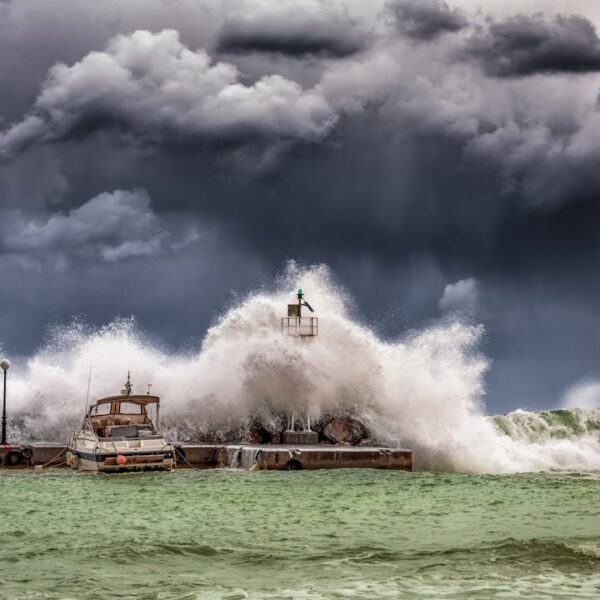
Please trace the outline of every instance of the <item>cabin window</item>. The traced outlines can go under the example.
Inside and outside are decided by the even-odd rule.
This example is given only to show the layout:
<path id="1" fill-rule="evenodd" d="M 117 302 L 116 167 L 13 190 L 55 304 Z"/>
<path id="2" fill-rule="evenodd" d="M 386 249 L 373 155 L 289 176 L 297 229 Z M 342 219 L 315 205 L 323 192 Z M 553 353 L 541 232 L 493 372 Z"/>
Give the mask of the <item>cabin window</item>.
<path id="1" fill-rule="evenodd" d="M 109 403 L 104 403 L 106 404 L 102 404 L 92 407 L 91 414 L 93 416 L 97 416 L 108 415 L 110 412 L 111 404 Z"/>
<path id="2" fill-rule="evenodd" d="M 137 415 L 142 414 L 142 409 L 141 405 L 128 402 L 120 402 L 120 414 L 126 414 Z"/>

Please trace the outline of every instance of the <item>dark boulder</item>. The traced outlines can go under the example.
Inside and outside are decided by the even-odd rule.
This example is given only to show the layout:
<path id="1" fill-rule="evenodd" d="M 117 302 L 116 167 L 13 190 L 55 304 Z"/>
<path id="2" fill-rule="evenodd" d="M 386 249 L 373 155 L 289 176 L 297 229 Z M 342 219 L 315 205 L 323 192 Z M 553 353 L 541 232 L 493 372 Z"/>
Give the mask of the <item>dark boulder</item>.
<path id="1" fill-rule="evenodd" d="M 322 431 L 322 435 L 329 441 L 336 444 L 345 443 L 343 444 L 357 445 L 363 440 L 370 436 L 366 428 L 359 420 L 349 416 L 335 417 L 327 422 Z"/>

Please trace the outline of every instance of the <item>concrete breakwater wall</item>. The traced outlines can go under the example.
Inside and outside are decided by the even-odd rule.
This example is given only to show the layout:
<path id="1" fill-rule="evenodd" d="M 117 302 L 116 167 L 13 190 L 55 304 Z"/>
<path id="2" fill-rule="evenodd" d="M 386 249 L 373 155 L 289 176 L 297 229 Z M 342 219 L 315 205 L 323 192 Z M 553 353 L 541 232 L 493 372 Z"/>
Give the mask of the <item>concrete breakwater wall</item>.
<path id="1" fill-rule="evenodd" d="M 249 446 L 226 446 L 228 466 L 235 468 L 265 470 L 283 470 L 350 468 L 372 468 L 412 470 L 412 454 L 410 450 L 373 447 L 301 446 L 285 446 L 281 445 Z"/>
<path id="2" fill-rule="evenodd" d="M 349 468 L 368 468 L 412 470 L 412 450 L 377 447 L 328 446 L 322 445 L 308 446 L 276 445 L 235 445 L 183 444 L 179 446 L 189 464 L 197 468 L 234 468 L 260 470 L 287 470 Z M 33 465 L 45 465 L 49 463 L 63 466 L 65 446 L 57 444 L 34 444 L 33 448 Z"/>

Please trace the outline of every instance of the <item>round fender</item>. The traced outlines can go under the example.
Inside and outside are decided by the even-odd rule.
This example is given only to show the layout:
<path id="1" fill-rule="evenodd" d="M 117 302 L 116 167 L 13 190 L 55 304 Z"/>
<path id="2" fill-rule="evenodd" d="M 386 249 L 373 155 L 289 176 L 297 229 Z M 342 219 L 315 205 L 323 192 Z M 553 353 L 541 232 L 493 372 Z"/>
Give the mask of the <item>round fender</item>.
<path id="1" fill-rule="evenodd" d="M 296 471 L 303 470 L 303 466 L 301 462 L 297 459 L 289 459 L 285 465 L 284 464 L 283 470 L 292 471 Z"/>
<path id="2" fill-rule="evenodd" d="M 26 461 L 22 454 L 19 450 L 11 450 L 6 454 L 5 459 L 5 464 L 8 466 L 17 466 L 22 464 L 26 462 Z"/>

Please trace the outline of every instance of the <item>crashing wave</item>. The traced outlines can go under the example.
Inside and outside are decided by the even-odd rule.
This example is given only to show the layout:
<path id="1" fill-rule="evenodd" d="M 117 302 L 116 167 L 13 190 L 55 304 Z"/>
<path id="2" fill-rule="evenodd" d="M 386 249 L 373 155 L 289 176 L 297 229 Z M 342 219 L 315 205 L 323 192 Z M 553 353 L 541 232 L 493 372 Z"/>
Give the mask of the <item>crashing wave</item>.
<path id="1" fill-rule="evenodd" d="M 600 409 L 589 408 L 585 409 L 576 409 L 559 409 L 535 412 L 519 410 L 503 415 L 499 415 L 492 418 L 495 425 L 500 431 L 516 440 L 531 442 L 542 442 L 555 439 L 575 439 L 590 436 L 597 436 L 600 432 Z"/>
<path id="2" fill-rule="evenodd" d="M 331 414 L 352 415 L 361 421 L 378 443 L 413 448 L 417 468 L 499 473 L 553 469 L 600 469 L 600 442 L 597 433 L 581 415 L 571 421 L 566 413 L 517 413 L 493 419 L 484 416 L 484 377 L 489 364 L 478 348 L 484 328 L 449 318 L 393 341 L 381 340 L 372 330 L 356 322 L 347 311 L 348 299 L 335 283 L 325 266 L 302 269 L 292 263 L 273 289 L 256 292 L 225 313 L 207 333 L 199 349 L 176 354 L 161 348 L 137 332 L 134 320 L 118 320 L 97 330 L 78 323 L 54 330 L 40 351 L 10 371 L 11 432 L 26 439 L 65 440 L 84 412 L 89 371 L 92 367 L 91 400 L 117 392 L 127 369 L 142 393 L 151 382 L 152 392 L 161 395 L 163 428 L 179 439 L 208 440 L 244 435 L 255 421 L 267 429 L 280 427 L 282 417 L 294 406 L 297 414 L 309 414 L 315 420 Z M 306 291 L 320 318 L 320 331 L 317 339 L 301 341 L 281 334 L 280 320 L 298 285 Z"/>

